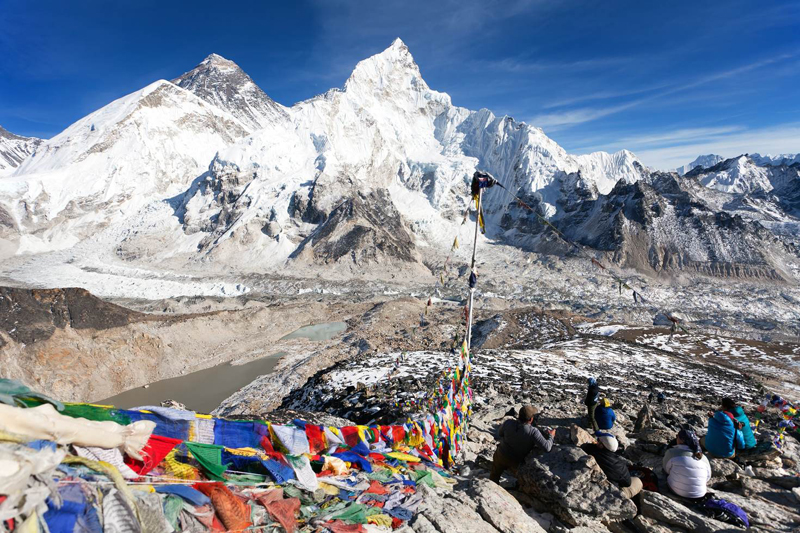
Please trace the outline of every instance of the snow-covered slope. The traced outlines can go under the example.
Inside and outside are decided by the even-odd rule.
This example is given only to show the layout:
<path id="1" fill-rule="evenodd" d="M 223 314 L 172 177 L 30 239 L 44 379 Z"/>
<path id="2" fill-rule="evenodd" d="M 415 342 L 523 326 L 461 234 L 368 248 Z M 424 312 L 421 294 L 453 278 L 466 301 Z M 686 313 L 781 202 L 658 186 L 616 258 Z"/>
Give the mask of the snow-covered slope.
<path id="1" fill-rule="evenodd" d="M 20 136 L 9 132 L 0 126 L 0 176 L 13 172 L 43 141 L 37 138 Z"/>
<path id="2" fill-rule="evenodd" d="M 710 168 L 725 160 L 722 156 L 714 154 L 709 154 L 707 155 L 700 155 L 692 162 L 677 168 L 676 171 L 681 176 L 686 174 L 697 167 L 704 168 Z"/>
<path id="3" fill-rule="evenodd" d="M 743 155 L 736 158 L 725 160 L 709 168 L 697 168 L 686 175 L 697 177 L 703 185 L 725 192 L 734 193 L 748 193 L 758 189 L 767 191 L 773 189 L 770 181 L 769 170 L 754 164 L 748 157 Z"/>
<path id="4" fill-rule="evenodd" d="M 21 235 L 20 253 L 69 247 L 110 224 L 122 221 L 148 203 L 182 192 L 206 167 L 216 152 L 247 134 L 245 127 L 230 115 L 169 82 L 161 80 L 114 102 L 80 120 L 55 137 L 41 144 L 34 154 L 25 160 L 13 175 L 0 181 L 0 207 L 8 214 L 12 224 Z"/>
<path id="5" fill-rule="evenodd" d="M 195 68 L 172 81 L 176 85 L 193 93 L 205 101 L 226 111 L 238 119 L 252 131 L 286 119 L 287 113 L 286 109 L 269 98 L 237 64 L 216 54 L 211 54 Z"/>
<path id="6" fill-rule="evenodd" d="M 738 157 L 725 160 L 709 168 L 696 168 L 686 175 L 690 177 L 695 177 L 704 185 L 723 192 L 745 194 L 761 191 L 767 192 L 784 187 L 800 177 L 800 165 L 787 166 L 778 164 L 762 166 L 758 164 L 746 154 Z"/>
<path id="7" fill-rule="evenodd" d="M 758 221 L 778 234 L 785 235 L 796 241 L 800 230 L 800 164 L 795 163 L 790 166 L 784 164 L 768 165 L 760 165 L 749 156 L 740 156 L 722 162 L 708 169 L 697 168 L 687 174 L 687 178 L 695 179 L 708 188 L 702 193 L 706 201 L 722 210 L 740 215 L 747 219 Z"/>

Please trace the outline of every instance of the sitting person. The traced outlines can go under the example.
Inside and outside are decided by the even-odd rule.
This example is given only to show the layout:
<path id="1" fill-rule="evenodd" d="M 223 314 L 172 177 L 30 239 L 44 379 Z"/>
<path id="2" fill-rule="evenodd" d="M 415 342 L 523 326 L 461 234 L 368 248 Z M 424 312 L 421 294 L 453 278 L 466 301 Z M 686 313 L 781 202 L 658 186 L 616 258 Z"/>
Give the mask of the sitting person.
<path id="1" fill-rule="evenodd" d="M 595 411 L 599 402 L 599 386 L 595 378 L 589 378 L 588 380 L 587 393 L 585 399 L 585 405 L 587 406 L 588 424 L 589 431 L 597 431 L 599 428 L 595 416 Z"/>
<path id="2" fill-rule="evenodd" d="M 723 401 L 723 409 L 731 413 L 737 421 L 742 424 L 741 431 L 744 441 L 744 450 L 749 450 L 755 448 L 757 444 L 750 422 L 743 409 L 740 405 L 735 404 L 733 400 L 729 398 L 725 398 Z"/>
<path id="3" fill-rule="evenodd" d="M 517 420 L 507 420 L 499 427 L 498 436 L 500 442 L 494 453 L 490 478 L 494 483 L 499 483 L 501 477 L 506 469 L 515 470 L 536 446 L 548 452 L 552 449 L 555 430 L 549 430 L 549 438 L 545 439 L 540 431 L 533 424 L 534 417 L 539 411 L 531 405 L 525 405 L 520 412 Z"/>
<path id="4" fill-rule="evenodd" d="M 708 430 L 706 435 L 700 441 L 701 444 L 712 456 L 720 458 L 735 458 L 736 450 L 744 449 L 745 445 L 742 430 L 742 425 L 726 407 L 730 407 L 733 403 L 729 398 L 723 400 L 723 409 L 715 412 L 709 412 Z"/>
<path id="5" fill-rule="evenodd" d="M 606 398 L 602 398 L 595 410 L 594 415 L 595 420 L 600 430 L 610 430 L 613 426 L 616 420 L 616 415 L 611 406 L 610 400 Z"/>
<path id="6" fill-rule="evenodd" d="M 630 499 L 640 493 L 643 487 L 642 481 L 637 477 L 631 477 L 626 461 L 620 456 L 615 453 L 619 447 L 615 436 L 599 431 L 595 434 L 597 438 L 595 443 L 588 443 L 581 445 L 581 450 L 594 457 L 598 465 L 610 481 L 618 485 L 624 497 Z"/>
<path id="7" fill-rule="evenodd" d="M 667 450 L 663 459 L 663 469 L 666 474 L 669 488 L 677 495 L 688 499 L 698 499 L 704 497 L 707 491 L 707 485 L 712 475 L 710 464 L 700 447 L 699 440 L 693 428 L 679 430 L 676 440 L 677 445 Z"/>

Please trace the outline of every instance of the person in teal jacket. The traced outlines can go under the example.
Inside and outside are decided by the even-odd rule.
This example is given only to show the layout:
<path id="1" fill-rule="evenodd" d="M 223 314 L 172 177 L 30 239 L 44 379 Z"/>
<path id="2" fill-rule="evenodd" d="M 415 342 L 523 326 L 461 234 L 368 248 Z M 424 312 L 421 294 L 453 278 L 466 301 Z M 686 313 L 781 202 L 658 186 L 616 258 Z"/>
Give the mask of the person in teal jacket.
<path id="1" fill-rule="evenodd" d="M 742 423 L 741 431 L 744 441 L 744 450 L 755 448 L 757 443 L 749 420 L 741 406 L 736 404 L 731 398 L 725 398 L 723 401 L 723 409 L 731 413 L 737 421 Z"/>
<path id="2" fill-rule="evenodd" d="M 742 423 L 735 419 L 734 415 L 729 411 L 723 410 L 709 413 L 708 430 L 706 436 L 701 439 L 701 445 L 712 455 L 719 458 L 730 458 L 734 457 L 737 449 L 742 450 L 745 446 L 742 430 Z M 725 401 L 723 405 L 728 404 Z"/>

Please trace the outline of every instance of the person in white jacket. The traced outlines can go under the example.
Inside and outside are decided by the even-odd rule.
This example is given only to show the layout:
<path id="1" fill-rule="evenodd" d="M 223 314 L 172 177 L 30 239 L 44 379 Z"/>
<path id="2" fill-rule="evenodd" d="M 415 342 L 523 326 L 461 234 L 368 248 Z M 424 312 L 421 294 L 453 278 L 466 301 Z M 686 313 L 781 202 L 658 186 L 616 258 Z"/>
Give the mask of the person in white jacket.
<path id="1" fill-rule="evenodd" d="M 677 446 L 668 449 L 663 459 L 663 470 L 668 476 L 668 484 L 671 490 L 679 496 L 690 499 L 698 499 L 704 497 L 707 491 L 707 486 L 712 474 L 710 464 L 707 458 L 702 452 L 697 435 L 692 428 L 680 429 L 677 438 Z"/>

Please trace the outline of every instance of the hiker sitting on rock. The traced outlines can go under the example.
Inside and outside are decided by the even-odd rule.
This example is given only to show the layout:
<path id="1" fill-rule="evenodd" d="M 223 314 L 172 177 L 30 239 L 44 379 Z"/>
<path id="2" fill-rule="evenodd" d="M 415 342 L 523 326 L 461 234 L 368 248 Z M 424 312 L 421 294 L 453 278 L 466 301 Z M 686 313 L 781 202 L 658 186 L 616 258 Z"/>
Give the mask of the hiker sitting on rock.
<path id="1" fill-rule="evenodd" d="M 547 452 L 551 450 L 555 433 L 552 429 L 548 431 L 549 438 L 545 439 L 541 432 L 533 424 L 534 416 L 538 413 L 538 409 L 530 405 L 525 405 L 520 411 L 517 420 L 505 420 L 498 430 L 498 438 L 500 442 L 494 454 L 490 479 L 498 484 L 504 471 L 508 469 L 514 471 L 519 465 L 523 463 L 528 454 L 537 446 Z"/>
<path id="2" fill-rule="evenodd" d="M 757 444 L 750 422 L 742 407 L 729 398 L 725 398 L 723 401 L 723 409 L 730 412 L 738 422 L 742 423 L 741 432 L 744 441 L 744 450 L 749 450 L 755 448 Z"/>
<path id="3" fill-rule="evenodd" d="M 663 470 L 668 476 L 667 480 L 669 488 L 677 495 L 688 499 L 698 499 L 704 497 L 707 491 L 707 485 L 712 475 L 710 464 L 706 456 L 702 453 L 699 440 L 694 430 L 690 428 L 686 428 L 679 431 L 676 439 L 677 445 L 667 450 L 663 459 Z"/>
<path id="4" fill-rule="evenodd" d="M 588 420 L 588 424 L 591 431 L 596 431 L 600 429 L 595 418 L 595 411 L 599 402 L 599 387 L 595 378 L 588 378 L 588 387 L 585 399 L 585 405 L 587 406 Z"/>
<path id="5" fill-rule="evenodd" d="M 707 450 L 713 456 L 719 458 L 734 458 L 737 449 L 744 449 L 745 445 L 742 430 L 743 424 L 734 417 L 730 411 L 736 404 L 729 398 L 724 398 L 722 402 L 722 410 L 714 412 L 709 412 L 708 430 L 707 435 L 700 439 L 701 446 Z"/>
<path id="6" fill-rule="evenodd" d="M 599 402 L 599 404 L 596 408 L 594 414 L 594 419 L 600 431 L 601 430 L 611 430 L 616 420 L 616 415 L 611 406 L 610 400 L 606 398 L 602 398 Z"/>
<path id="7" fill-rule="evenodd" d="M 608 433 L 599 431 L 595 433 L 596 443 L 587 443 L 580 446 L 583 451 L 594 457 L 598 465 L 605 474 L 609 481 L 618 485 L 623 495 L 628 499 L 632 498 L 641 492 L 643 487 L 642 481 L 637 477 L 631 477 L 626 461 L 619 455 L 615 453 L 618 448 L 618 442 L 614 436 Z"/>

